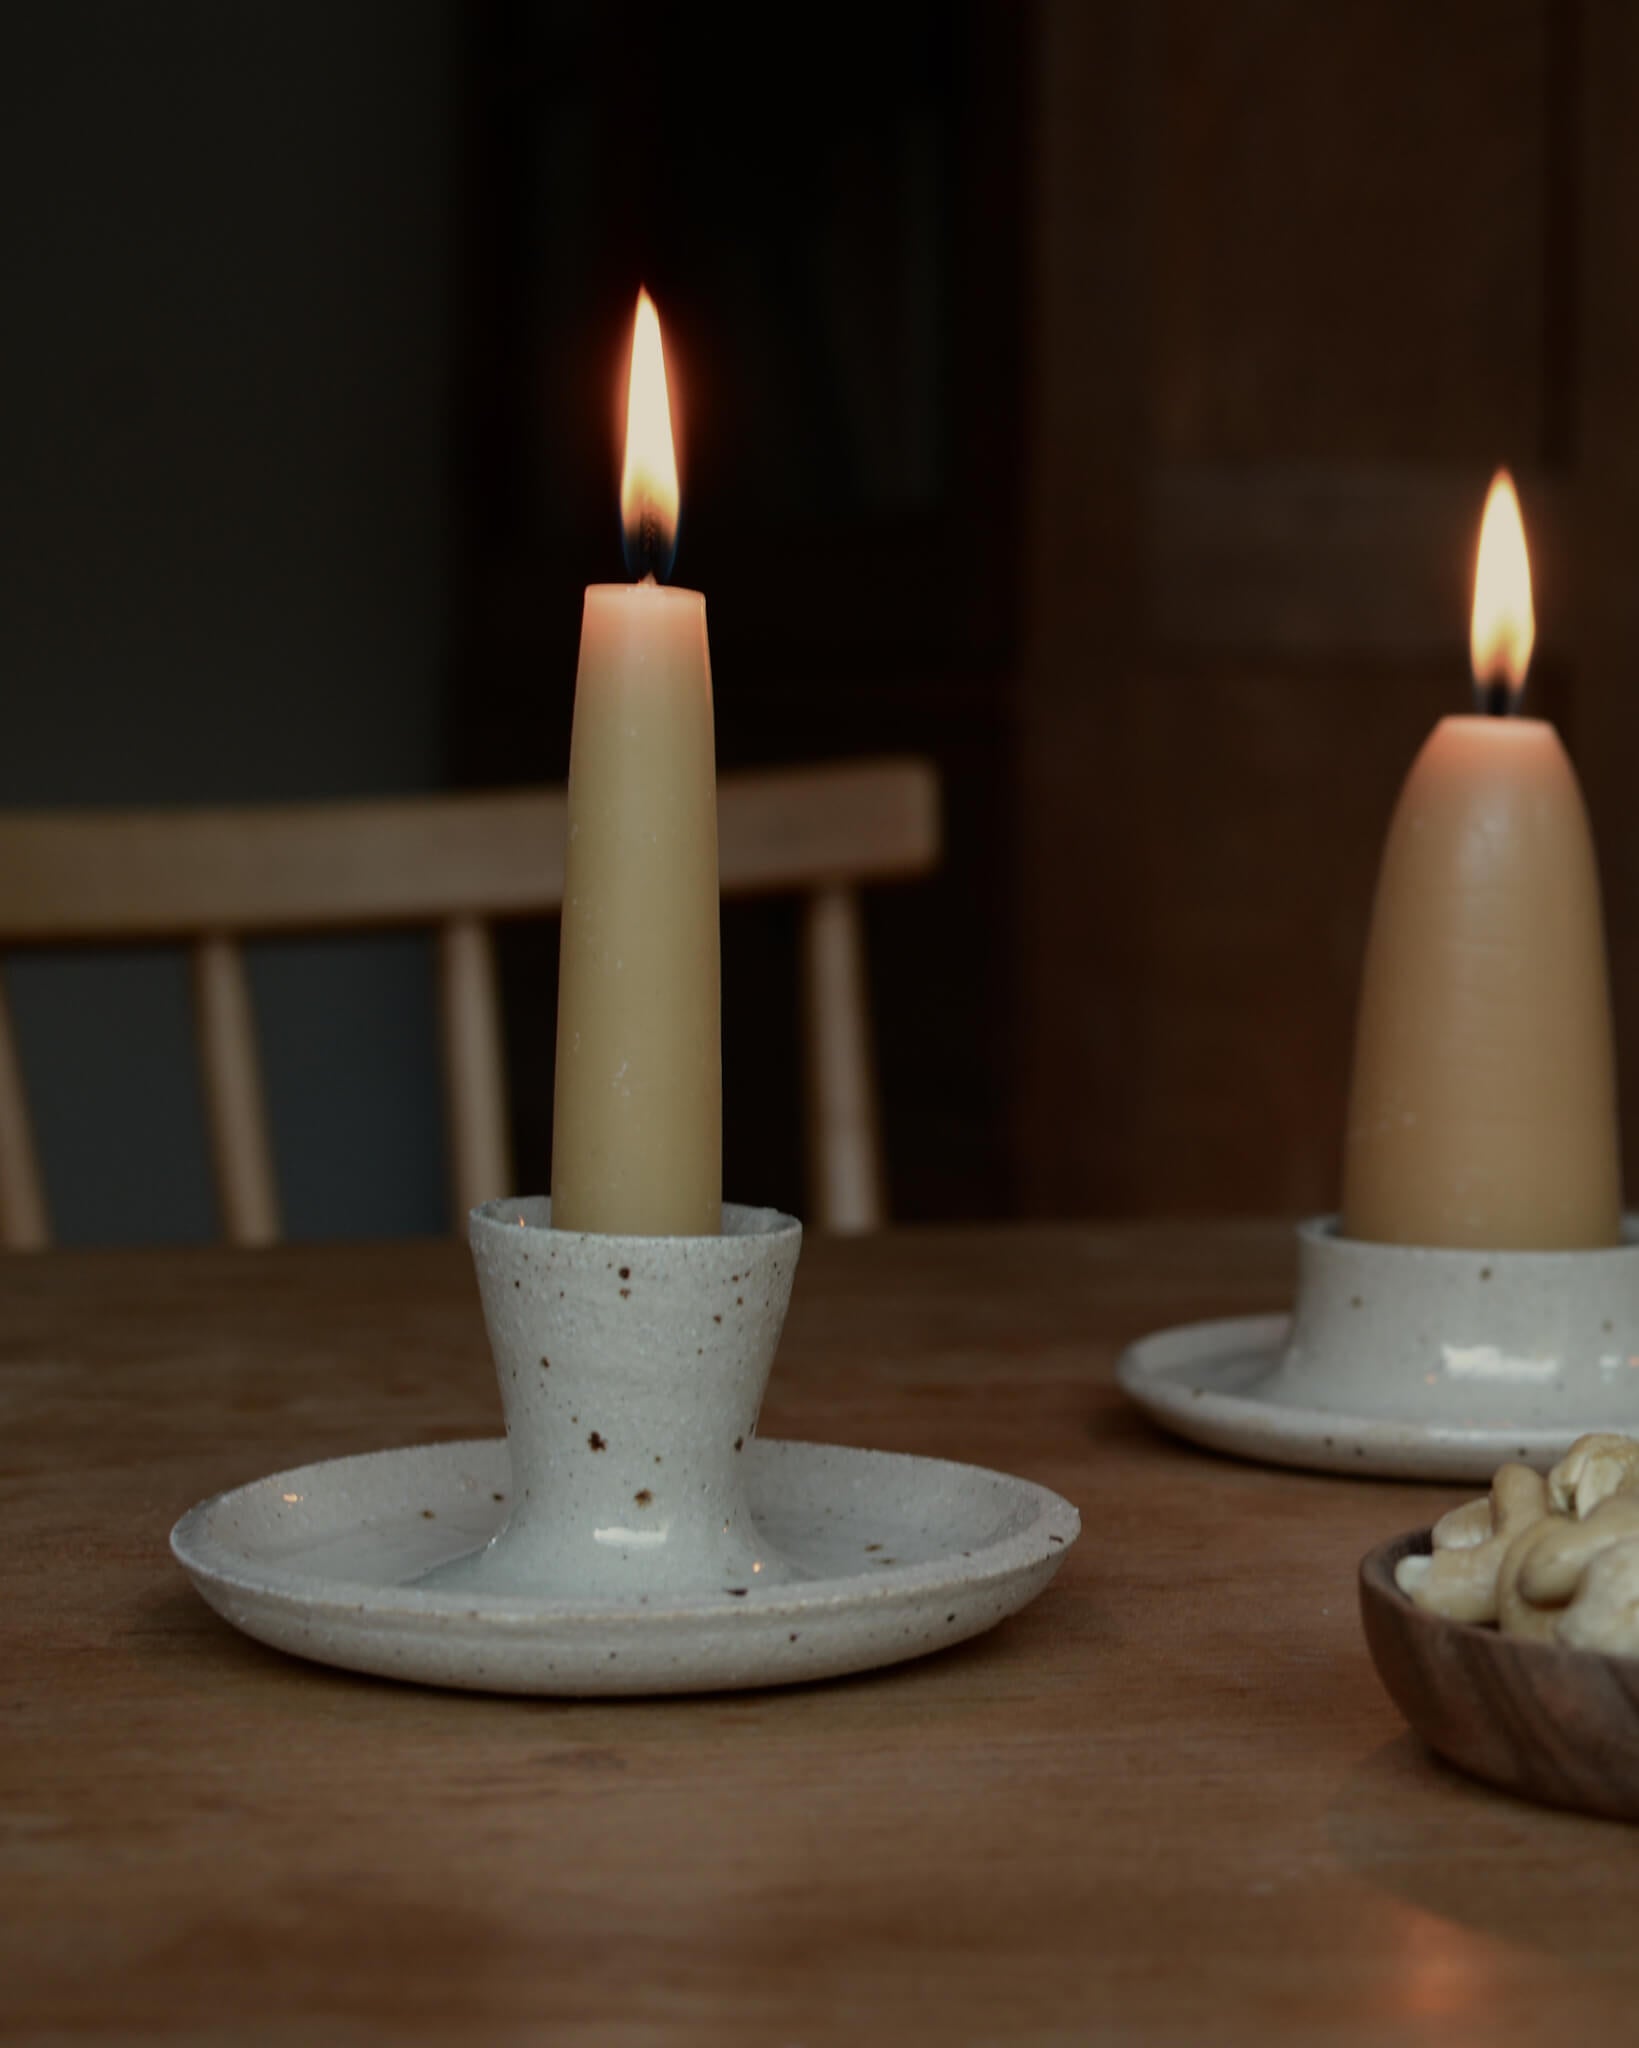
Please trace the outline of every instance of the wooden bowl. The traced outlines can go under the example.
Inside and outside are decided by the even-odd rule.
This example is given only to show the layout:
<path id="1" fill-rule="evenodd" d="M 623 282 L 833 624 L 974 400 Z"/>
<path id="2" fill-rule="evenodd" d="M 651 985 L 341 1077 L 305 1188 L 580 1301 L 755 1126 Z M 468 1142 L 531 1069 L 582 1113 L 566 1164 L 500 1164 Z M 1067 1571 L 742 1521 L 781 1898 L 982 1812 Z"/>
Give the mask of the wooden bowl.
<path id="1" fill-rule="evenodd" d="M 1478 1778 L 1533 1801 L 1624 1820 L 1639 1820 L 1639 1658 L 1616 1657 L 1508 1637 L 1490 1628 L 1448 1621 L 1418 1609 L 1395 1585 L 1394 1568 L 1402 1555 L 1430 1552 L 1430 1532 L 1422 1529 L 1393 1539 L 1367 1553 L 1358 1572 L 1362 1618 L 1369 1651 L 1388 1692 L 1418 1735 L 1440 1756 Z"/>

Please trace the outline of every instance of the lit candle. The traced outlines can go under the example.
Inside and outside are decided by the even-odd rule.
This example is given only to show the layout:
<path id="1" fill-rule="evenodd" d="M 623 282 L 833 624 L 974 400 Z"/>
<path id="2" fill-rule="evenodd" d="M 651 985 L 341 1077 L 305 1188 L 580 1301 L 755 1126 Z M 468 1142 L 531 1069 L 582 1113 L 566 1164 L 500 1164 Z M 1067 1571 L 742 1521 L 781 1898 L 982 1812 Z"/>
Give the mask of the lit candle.
<path id="1" fill-rule="evenodd" d="M 551 1218 L 556 1228 L 644 1235 L 708 1235 L 721 1228 L 721 1092 L 718 886 L 713 709 L 704 599 L 698 592 L 662 587 L 675 547 L 678 489 L 659 322 L 651 299 L 641 293 L 634 330 L 621 501 L 628 567 L 641 580 L 586 590 L 572 732 L 555 1080 Z"/>
<path id="2" fill-rule="evenodd" d="M 1403 788 L 1384 850 L 1366 957 L 1346 1140 L 1342 1227 L 1348 1236 L 1384 1242 L 1497 1249 L 1558 1249 L 1612 1245 L 1620 1236 L 1620 1188 L 1611 1015 L 1596 859 L 1579 785 L 1553 727 L 1517 714 L 1534 636 L 1528 557 L 1517 498 L 1507 472 L 1498 472 L 1482 519 L 1471 643 L 1479 715 L 1444 718 L 1422 749 Z"/>

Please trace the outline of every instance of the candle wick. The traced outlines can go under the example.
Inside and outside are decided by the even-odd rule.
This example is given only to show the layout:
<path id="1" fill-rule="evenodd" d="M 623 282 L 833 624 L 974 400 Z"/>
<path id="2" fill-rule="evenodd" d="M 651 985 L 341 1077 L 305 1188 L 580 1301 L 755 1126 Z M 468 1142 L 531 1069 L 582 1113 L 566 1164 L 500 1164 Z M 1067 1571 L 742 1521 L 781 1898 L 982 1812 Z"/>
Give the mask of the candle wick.
<path id="1" fill-rule="evenodd" d="M 1476 677 L 1474 685 L 1475 706 L 1478 714 L 1485 717 L 1506 718 L 1517 714 L 1520 693 L 1513 690 L 1504 676 L 1493 676 L 1483 680 Z"/>
<path id="2" fill-rule="evenodd" d="M 634 522 L 623 529 L 623 546 L 628 572 L 636 582 L 659 582 L 669 573 L 675 547 L 675 534 L 664 526 L 655 508 L 645 503 Z"/>

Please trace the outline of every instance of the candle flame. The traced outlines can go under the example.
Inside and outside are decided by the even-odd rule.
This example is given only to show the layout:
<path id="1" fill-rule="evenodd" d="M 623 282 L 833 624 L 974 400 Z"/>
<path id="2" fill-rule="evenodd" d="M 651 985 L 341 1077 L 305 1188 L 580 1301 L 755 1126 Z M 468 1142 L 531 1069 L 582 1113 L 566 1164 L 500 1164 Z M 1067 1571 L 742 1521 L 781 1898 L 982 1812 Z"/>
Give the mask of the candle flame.
<path id="1" fill-rule="evenodd" d="M 620 503 L 627 567 L 634 576 L 667 577 L 675 551 L 679 508 L 679 491 L 663 347 L 657 311 L 647 291 L 640 290 L 637 303 L 628 388 L 626 434 Z"/>
<path id="2" fill-rule="evenodd" d="M 1509 471 L 1500 468 L 1492 481 L 1483 513 L 1478 549 L 1471 628 L 1471 663 L 1476 690 L 1483 695 L 1500 685 L 1507 686 L 1509 709 L 1516 708 L 1526 680 L 1535 636 L 1529 556 L 1518 497 Z"/>

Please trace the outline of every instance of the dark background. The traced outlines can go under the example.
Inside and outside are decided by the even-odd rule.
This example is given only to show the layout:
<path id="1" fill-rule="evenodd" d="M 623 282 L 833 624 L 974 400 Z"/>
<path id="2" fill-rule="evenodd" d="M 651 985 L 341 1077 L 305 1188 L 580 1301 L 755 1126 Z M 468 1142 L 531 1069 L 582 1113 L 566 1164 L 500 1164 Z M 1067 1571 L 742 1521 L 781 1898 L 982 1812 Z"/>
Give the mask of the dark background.
<path id="1" fill-rule="evenodd" d="M 1618 0 L 1047 0 L 830 7 L 801 17 L 559 0 L 247 0 L 231 6 L 73 2 L 0 28 L 0 219 L 8 263 L 0 554 L 0 803 L 225 800 L 512 783 L 564 773 L 582 585 L 619 576 L 617 376 L 638 282 L 660 303 L 679 415 L 684 502 L 676 578 L 707 591 L 724 766 L 914 749 L 941 766 L 950 856 L 937 883 L 874 894 L 870 929 L 893 1204 L 900 1217 L 1320 1208 L 1333 1201 L 1352 1009 L 1376 852 L 1400 776 L 1433 719 L 1464 704 L 1468 573 L 1486 479 L 1505 460 L 1521 480 L 1542 629 L 1531 701 L 1560 722 L 1584 775 L 1605 862 L 1622 1039 L 1635 1012 L 1639 895 L 1626 783 L 1634 749 L 1639 317 L 1630 223 L 1639 216 L 1639 11 Z M 289 1229 L 297 1236 L 442 1227 L 444 1201 L 429 949 L 399 939 L 257 949 L 254 970 Z M 7 966 L 57 1223 L 64 1238 L 205 1236 L 213 1228 L 181 959 L 88 956 Z M 775 904 L 724 913 L 728 1188 L 742 1199 L 799 1201 L 794 913 Z M 521 1178 L 548 1177 L 555 932 L 509 932 L 503 960 Z"/>

